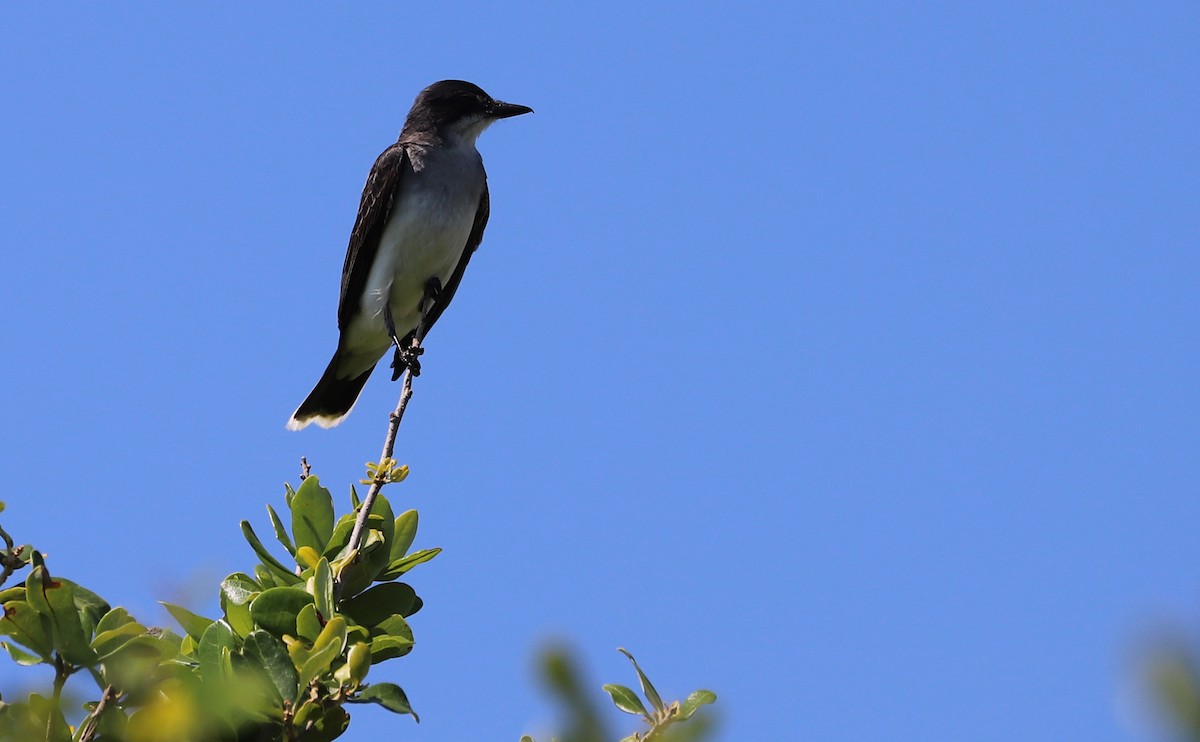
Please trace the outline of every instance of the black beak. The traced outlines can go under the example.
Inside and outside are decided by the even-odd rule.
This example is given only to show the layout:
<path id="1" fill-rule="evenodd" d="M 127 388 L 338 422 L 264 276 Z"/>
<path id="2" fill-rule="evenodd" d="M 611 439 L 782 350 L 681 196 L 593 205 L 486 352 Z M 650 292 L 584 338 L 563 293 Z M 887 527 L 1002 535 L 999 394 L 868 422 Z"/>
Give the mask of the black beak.
<path id="1" fill-rule="evenodd" d="M 494 101 L 490 108 L 490 112 L 491 116 L 497 119 L 507 118 L 533 112 L 533 109 L 527 106 L 499 101 Z"/>

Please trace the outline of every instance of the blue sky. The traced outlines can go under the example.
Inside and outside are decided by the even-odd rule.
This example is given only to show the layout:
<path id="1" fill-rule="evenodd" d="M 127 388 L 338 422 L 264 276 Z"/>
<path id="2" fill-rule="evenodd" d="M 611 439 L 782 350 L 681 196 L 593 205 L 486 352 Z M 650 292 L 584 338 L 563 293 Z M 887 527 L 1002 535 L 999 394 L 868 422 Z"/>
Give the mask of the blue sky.
<path id="1" fill-rule="evenodd" d="M 0 238 L 6 385 L 4 527 L 50 554 L 52 567 L 157 622 L 156 598 L 211 607 L 217 580 L 252 563 L 236 522 L 260 524 L 305 455 L 340 498 L 377 452 L 398 389 L 379 374 L 341 428 L 288 433 L 283 426 L 334 350 L 339 274 L 362 183 L 376 154 L 394 140 L 415 93 L 435 79 L 464 78 L 537 113 L 497 124 L 480 139 L 492 186 L 492 222 L 453 305 L 432 334 L 396 453 L 413 471 L 391 500 L 421 510 L 420 545 L 447 549 L 412 579 L 427 608 L 413 620 L 418 648 L 377 675 L 404 685 L 423 722 L 398 721 L 405 739 L 514 739 L 554 721 L 531 676 L 532 654 L 549 636 L 570 638 L 599 683 L 633 681 L 615 646 L 630 648 L 666 694 L 706 686 L 719 693 L 724 739 L 1120 740 L 1157 738 L 1134 688 L 1140 650 L 1161 627 L 1195 628 L 1200 617 L 1200 331 L 1200 94 L 1200 9 L 1193 3 L 1108 3 L 524 4 L 443 2 L 426 14 L 396 3 L 322 9 L 278 3 L 201 9 L 172 4 L 0 8 Z M 368 709 L 355 715 L 348 741 L 390 733 L 393 717 Z M 4 688 L 23 675 L 0 665 Z"/>

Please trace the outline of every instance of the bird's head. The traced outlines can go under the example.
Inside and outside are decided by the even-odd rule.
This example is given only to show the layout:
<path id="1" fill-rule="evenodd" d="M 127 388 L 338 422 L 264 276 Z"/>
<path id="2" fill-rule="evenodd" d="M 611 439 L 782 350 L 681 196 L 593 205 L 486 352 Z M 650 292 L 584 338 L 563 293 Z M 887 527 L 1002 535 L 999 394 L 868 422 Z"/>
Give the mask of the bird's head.
<path id="1" fill-rule="evenodd" d="M 466 81 L 454 80 L 444 80 L 430 85 L 418 95 L 409 113 L 404 128 L 405 132 L 435 132 L 441 138 L 455 139 L 472 143 L 493 121 L 532 112 L 528 106 L 508 103 L 494 99 L 478 86 Z"/>

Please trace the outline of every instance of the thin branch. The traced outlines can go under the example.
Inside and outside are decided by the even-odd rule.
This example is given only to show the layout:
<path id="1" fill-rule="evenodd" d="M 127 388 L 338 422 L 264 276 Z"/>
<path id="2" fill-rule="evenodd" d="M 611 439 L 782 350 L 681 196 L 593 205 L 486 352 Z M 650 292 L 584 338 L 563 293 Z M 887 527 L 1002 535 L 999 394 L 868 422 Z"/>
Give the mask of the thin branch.
<path id="1" fill-rule="evenodd" d="M 307 462 L 306 457 L 302 456 L 300 460 L 301 469 L 300 480 L 302 481 L 308 477 L 311 473 L 311 465 Z"/>
<path id="2" fill-rule="evenodd" d="M 412 395 L 413 362 L 405 368 L 402 390 L 397 406 L 389 417 L 389 425 L 380 460 L 380 468 L 373 480 L 370 488 L 360 507 L 347 547 L 347 554 L 360 548 L 365 535 L 365 526 L 376 499 L 384 484 L 388 482 L 387 476 L 391 471 L 382 465 L 384 461 L 392 458 L 395 442 L 400 424 L 408 403 Z M 419 355 L 428 311 L 432 308 L 432 302 L 426 303 L 423 298 L 421 315 L 411 341 L 409 357 L 414 359 Z"/>
<path id="3" fill-rule="evenodd" d="M 101 715 L 110 701 L 116 701 L 119 694 L 112 685 L 108 685 L 105 689 L 101 698 L 95 707 L 86 719 L 80 733 L 79 742 L 91 742 L 94 738 L 98 730 L 99 720 Z"/>

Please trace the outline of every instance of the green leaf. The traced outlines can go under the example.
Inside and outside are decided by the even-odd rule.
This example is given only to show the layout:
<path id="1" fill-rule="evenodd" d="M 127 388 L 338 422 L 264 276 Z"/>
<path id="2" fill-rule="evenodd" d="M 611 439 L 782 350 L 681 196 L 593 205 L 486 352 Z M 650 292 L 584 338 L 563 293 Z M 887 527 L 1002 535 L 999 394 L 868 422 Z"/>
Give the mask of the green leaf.
<path id="1" fill-rule="evenodd" d="M 355 523 L 355 513 L 349 513 L 340 517 L 335 524 L 334 530 L 323 554 L 328 559 L 333 560 L 342 556 L 342 552 L 347 545 Z"/>
<path id="2" fill-rule="evenodd" d="M 639 678 L 643 694 L 657 712 L 661 714 L 665 708 L 665 706 L 658 693 L 648 678 L 643 672 L 634 658 L 629 652 L 622 648 L 617 649 L 627 657 L 634 666 Z"/>
<path id="3" fill-rule="evenodd" d="M 414 643 L 411 635 L 407 637 L 392 635 L 381 635 L 372 638 L 370 644 L 372 665 L 391 659 L 407 655 L 412 650 Z"/>
<path id="4" fill-rule="evenodd" d="M 302 608 L 297 615 L 296 624 L 296 635 L 310 642 L 315 642 L 322 629 L 322 623 L 318 617 L 315 605 L 310 603 Z"/>
<path id="5" fill-rule="evenodd" d="M 0 635 L 6 635 L 43 658 L 47 662 L 52 661 L 53 644 L 51 623 L 49 617 L 38 612 L 24 601 L 11 601 L 4 606 L 3 616 L 0 620 Z"/>
<path id="6" fill-rule="evenodd" d="M 334 509 L 331 495 L 328 490 L 320 486 L 318 476 L 309 476 L 303 482 L 291 502 L 292 520 L 292 531 L 297 549 L 303 546 L 309 546 L 319 554 L 323 552 L 333 532 L 334 520 Z"/>
<path id="7" fill-rule="evenodd" d="M 129 614 L 127 610 L 121 607 L 110 609 L 100 620 L 95 627 L 95 634 L 98 636 L 104 632 L 112 630 L 127 624 L 136 622 Z"/>
<path id="8" fill-rule="evenodd" d="M 386 497 L 380 493 L 373 504 L 369 518 L 372 522 L 370 528 L 376 530 L 382 542 L 379 548 L 368 550 L 364 541 L 363 557 L 365 561 L 368 574 L 374 580 L 385 570 L 391 560 L 390 553 L 390 545 L 394 539 L 395 517 L 389 502 Z M 375 527 L 373 520 L 379 517 L 379 525 Z"/>
<path id="9" fill-rule="evenodd" d="M 604 684 L 603 689 L 608 692 L 617 708 L 624 712 L 635 715 L 641 715 L 649 720 L 651 718 L 640 700 L 632 689 L 618 684 Z"/>
<path id="10" fill-rule="evenodd" d="M 50 607 L 55 648 L 62 654 L 63 658 L 72 664 L 83 666 L 90 666 L 95 663 L 97 657 L 90 645 L 90 639 L 84 628 L 80 610 L 77 606 L 74 584 L 66 580 L 49 580 L 44 583 L 44 596 Z"/>
<path id="11" fill-rule="evenodd" d="M 37 725 L 41 730 L 45 730 L 44 742 L 71 742 L 71 732 L 57 702 L 37 694 L 31 694 L 28 700 L 29 709 L 35 716 L 37 720 Z"/>
<path id="12" fill-rule="evenodd" d="M 148 629 L 134 622 L 130 622 L 97 634 L 91 641 L 91 645 L 101 661 L 122 647 L 127 643 L 137 637 L 146 635 Z"/>
<path id="13" fill-rule="evenodd" d="M 442 548 L 433 548 L 419 551 L 391 562 L 383 573 L 379 575 L 378 580 L 390 580 L 399 577 L 418 565 L 429 561 L 441 553 Z"/>
<path id="14" fill-rule="evenodd" d="M 685 720 L 689 718 L 703 705 L 715 703 L 717 699 L 716 694 L 711 691 L 702 689 L 694 692 L 684 701 L 680 708 L 678 719 Z"/>
<path id="15" fill-rule="evenodd" d="M 412 606 L 416 596 L 412 588 L 405 583 L 387 583 L 377 585 L 354 597 L 341 602 L 340 611 L 348 615 L 361 625 L 372 627 L 389 617 L 395 615 L 405 616 Z"/>
<path id="16" fill-rule="evenodd" d="M 297 632 L 296 625 L 296 618 L 301 609 L 308 605 L 312 605 L 313 597 L 302 589 L 291 587 L 278 587 L 262 591 L 250 604 L 250 613 L 257 625 L 279 638 L 286 634 L 295 636 Z"/>
<path id="17" fill-rule="evenodd" d="M 297 548 L 293 545 L 283 524 L 277 513 L 271 505 L 267 504 L 270 519 L 277 539 L 285 548 L 288 552 L 294 556 Z"/>
<path id="18" fill-rule="evenodd" d="M 314 571 L 313 580 L 313 590 L 314 600 L 317 610 L 326 621 L 334 617 L 334 586 L 332 572 L 328 561 L 323 556 L 318 562 Z"/>
<path id="19" fill-rule="evenodd" d="M 237 634 L 242 637 L 248 636 L 255 628 L 254 622 L 249 609 L 249 604 L 261 591 L 258 583 L 248 576 L 242 573 L 234 573 L 223 580 L 221 584 L 220 605 L 226 620 Z"/>
<path id="20" fill-rule="evenodd" d="M 187 634 L 198 641 L 214 620 L 196 614 L 185 608 L 163 601 L 159 601 Z"/>
<path id="21" fill-rule="evenodd" d="M 281 697 L 286 700 L 293 700 L 297 695 L 299 683 L 297 671 L 282 641 L 263 630 L 256 630 L 247 636 L 244 643 L 243 653 L 263 668 Z"/>
<path id="22" fill-rule="evenodd" d="M 406 555 L 416 536 L 418 525 L 418 511 L 409 509 L 396 518 L 394 524 L 394 536 L 390 543 L 389 558 L 393 562 L 402 558 Z"/>
<path id="23" fill-rule="evenodd" d="M 376 703 L 391 711 L 400 714 L 411 714 L 418 723 L 420 719 L 409 703 L 404 691 L 397 685 L 390 683 L 374 683 L 363 688 L 356 696 L 347 700 L 352 703 Z"/>
<path id="24" fill-rule="evenodd" d="M 100 619 L 111 610 L 111 606 L 97 594 L 77 584 L 72 582 L 74 601 L 79 613 L 85 632 L 89 637 L 94 632 Z"/>
<path id="25" fill-rule="evenodd" d="M 33 568 L 26 579 L 26 600 L 30 607 L 42 615 L 50 617 L 53 612 L 45 595 L 46 583 L 50 581 L 50 576 L 44 565 L 38 565 Z"/>
<path id="26" fill-rule="evenodd" d="M 283 582 L 276 580 L 271 571 L 261 564 L 255 564 L 253 569 L 254 573 L 254 577 L 263 590 L 272 587 L 285 586 L 293 583 L 289 582 Z"/>
<path id="27" fill-rule="evenodd" d="M 267 551 L 259 539 L 248 521 L 243 520 L 240 525 L 244 536 L 269 572 L 275 580 L 286 585 L 297 584 L 302 580 L 292 572 Z"/>
<path id="28" fill-rule="evenodd" d="M 0 642 L 0 646 L 3 646 L 18 665 L 27 666 L 40 664 L 44 661 L 40 657 L 32 653 L 27 652 L 14 643 L 6 642 Z"/>
<path id="29" fill-rule="evenodd" d="M 351 483 L 350 492 L 350 496 L 352 507 L 352 509 L 356 511 L 361 505 L 361 501 L 354 485 Z"/>
<path id="30" fill-rule="evenodd" d="M 356 595 L 370 586 L 381 569 L 377 569 L 378 563 L 370 556 L 376 552 L 384 552 L 381 531 L 371 529 L 367 533 L 362 546 L 355 556 L 348 554 L 340 555 L 336 563 L 340 562 L 341 566 L 336 570 L 339 593 L 344 600 Z M 378 516 L 370 516 L 372 520 Z"/>
<path id="31" fill-rule="evenodd" d="M 345 648 L 347 632 L 345 619 L 339 616 L 329 621 L 313 645 L 310 656 L 304 664 L 299 673 L 300 684 L 305 687 L 314 679 L 320 677 L 329 671 L 333 661 L 339 657 Z"/>
<path id="32" fill-rule="evenodd" d="M 221 593 L 231 602 L 238 604 L 248 604 L 263 588 L 251 577 L 243 573 L 232 573 L 221 582 L 220 587 Z"/>
<path id="33" fill-rule="evenodd" d="M 357 642 L 350 646 L 347 656 L 346 670 L 349 677 L 354 683 L 361 684 L 367 675 L 372 664 L 370 646 L 365 642 Z"/>
<path id="34" fill-rule="evenodd" d="M 229 659 L 231 652 L 237 648 L 237 640 L 230 626 L 222 621 L 215 621 L 205 630 L 198 643 L 196 652 L 201 676 L 206 682 L 217 682 L 229 680 L 231 676 L 229 669 Z"/>
<path id="35" fill-rule="evenodd" d="M 404 618 L 398 615 L 394 615 L 386 618 L 370 629 L 370 634 L 372 637 L 379 636 L 388 636 L 396 638 L 406 639 L 411 642 L 413 638 L 413 634 L 410 626 Z"/>

